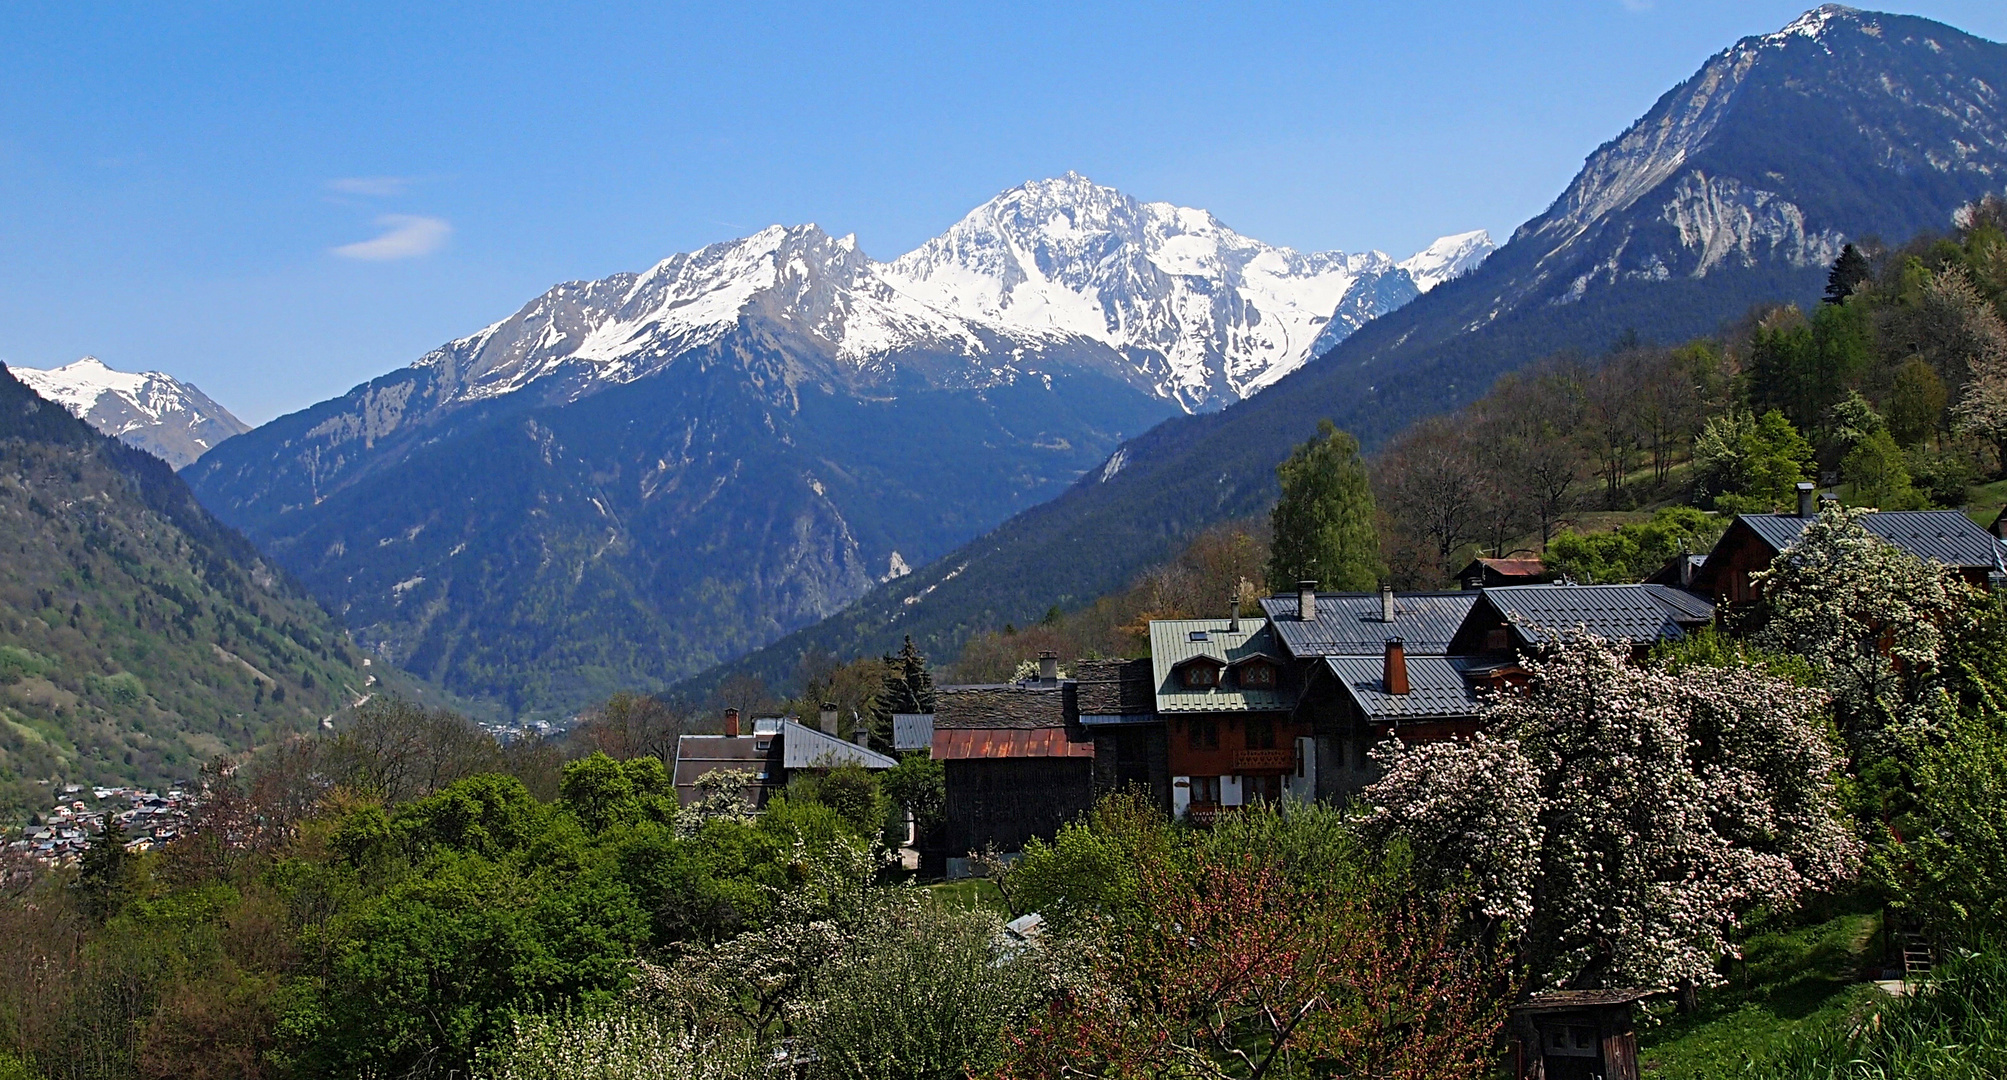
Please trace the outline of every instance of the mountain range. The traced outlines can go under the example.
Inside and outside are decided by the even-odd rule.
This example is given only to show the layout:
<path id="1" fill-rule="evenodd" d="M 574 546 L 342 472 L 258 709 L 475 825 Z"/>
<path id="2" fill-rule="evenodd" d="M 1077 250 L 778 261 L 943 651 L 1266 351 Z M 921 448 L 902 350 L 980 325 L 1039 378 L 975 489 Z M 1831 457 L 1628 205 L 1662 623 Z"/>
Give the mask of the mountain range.
<path id="1" fill-rule="evenodd" d="M 373 679 L 346 635 L 300 586 L 238 534 L 214 520 L 162 460 L 100 433 L 0 369 L 0 561 L 0 816 L 22 806 L 47 809 L 51 782 L 185 784 L 215 755 L 239 752 L 306 729 L 370 691 Z"/>
<path id="2" fill-rule="evenodd" d="M 95 357 L 88 356 L 55 369 L 11 368 L 14 375 L 43 398 L 59 404 L 100 431 L 161 458 L 176 469 L 184 468 L 220 442 L 251 429 L 196 387 L 157 370 L 135 374 L 112 370 Z"/>
<path id="3" fill-rule="evenodd" d="M 1072 174 L 1007 190 L 919 249 L 886 264 L 812 225 L 774 228 L 597 281 L 560 284 L 503 320 L 351 391 L 221 444 L 183 472 L 204 503 L 296 575 L 374 651 L 458 693 L 526 712 L 565 712 L 621 687 L 660 688 L 819 619 L 1059 492 L 1135 436 L 1170 416 L 1216 409 L 1275 382 L 1327 344 L 1481 263 L 1492 247 L 1482 232 L 1446 237 L 1406 261 L 1380 254 L 1300 253 L 1241 237 L 1204 211 L 1146 202 Z"/>
<path id="4" fill-rule="evenodd" d="M 736 671 L 784 680 L 805 651 L 850 655 L 884 651 L 909 634 L 934 655 L 953 655 L 969 634 L 1113 592 L 1207 524 L 1262 513 L 1276 496 L 1275 466 L 1326 417 L 1357 434 L 1369 450 L 1419 416 L 1448 411 L 1476 398 L 1502 373 L 1556 352 L 1596 355 L 1620 339 L 1674 342 L 1715 331 L 1759 302 L 1815 302 L 1830 262 L 1848 239 L 1879 237 L 1892 244 L 1951 227 L 1959 209 L 2007 187 L 2007 47 L 1926 19 L 1827 5 L 1773 33 L 1745 38 L 1712 57 L 1619 136 L 1596 150 L 1553 204 L 1474 270 L 1375 320 L 1251 398 L 1212 414 L 1176 418 L 1122 445 L 1102 466 L 1060 495 L 908 576 L 882 586 L 839 614 L 690 684 L 693 691 Z"/>

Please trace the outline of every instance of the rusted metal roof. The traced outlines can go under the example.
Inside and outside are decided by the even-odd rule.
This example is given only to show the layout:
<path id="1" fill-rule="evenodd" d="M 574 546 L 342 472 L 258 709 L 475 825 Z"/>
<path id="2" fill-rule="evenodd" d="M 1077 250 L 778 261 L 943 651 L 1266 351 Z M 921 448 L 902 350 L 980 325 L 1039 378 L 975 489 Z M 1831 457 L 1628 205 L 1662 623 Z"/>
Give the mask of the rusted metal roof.
<path id="1" fill-rule="evenodd" d="M 1539 557 L 1527 558 L 1492 558 L 1480 557 L 1473 561 L 1500 574 L 1519 576 L 1536 576 L 1546 573 L 1544 563 Z"/>
<path id="2" fill-rule="evenodd" d="M 1066 728 L 994 728 L 946 729 L 937 727 L 934 732 L 932 757 L 941 760 L 1052 758 L 1094 758 L 1092 741 L 1070 742 Z"/>

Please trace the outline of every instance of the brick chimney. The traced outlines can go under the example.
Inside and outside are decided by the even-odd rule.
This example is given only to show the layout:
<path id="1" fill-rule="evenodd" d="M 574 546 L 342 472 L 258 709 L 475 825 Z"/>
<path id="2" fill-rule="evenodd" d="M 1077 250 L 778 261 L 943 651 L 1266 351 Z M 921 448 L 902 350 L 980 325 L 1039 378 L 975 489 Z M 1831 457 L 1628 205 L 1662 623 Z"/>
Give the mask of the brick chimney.
<path id="1" fill-rule="evenodd" d="M 738 737 L 741 731 L 740 722 L 740 711 L 736 708 L 727 708 L 724 712 L 724 734 L 728 737 Z"/>
<path id="2" fill-rule="evenodd" d="M 1049 650 L 1039 652 L 1039 680 L 1044 683 L 1057 683 L 1059 679 L 1059 668 L 1058 653 Z"/>
<path id="3" fill-rule="evenodd" d="M 1797 515 L 1801 518 L 1810 518 L 1816 516 L 1815 485 L 1810 482 L 1800 482 L 1796 484 L 1797 500 Z"/>
<path id="4" fill-rule="evenodd" d="M 818 723 L 818 729 L 833 736 L 837 733 L 837 706 L 830 702 L 822 702 L 820 708 Z"/>
<path id="5" fill-rule="evenodd" d="M 1392 624 L 1395 620 L 1396 613 L 1394 588 L 1390 583 L 1383 583 L 1380 587 L 1380 594 L 1381 622 Z"/>
<path id="6" fill-rule="evenodd" d="M 1314 621 L 1315 614 L 1317 582 L 1313 580 L 1306 580 L 1297 582 L 1298 590 L 1298 617 L 1300 621 Z"/>
<path id="7" fill-rule="evenodd" d="M 1397 636 L 1386 639 L 1383 668 L 1383 692 L 1393 695 L 1407 695 L 1410 690 L 1403 640 Z"/>

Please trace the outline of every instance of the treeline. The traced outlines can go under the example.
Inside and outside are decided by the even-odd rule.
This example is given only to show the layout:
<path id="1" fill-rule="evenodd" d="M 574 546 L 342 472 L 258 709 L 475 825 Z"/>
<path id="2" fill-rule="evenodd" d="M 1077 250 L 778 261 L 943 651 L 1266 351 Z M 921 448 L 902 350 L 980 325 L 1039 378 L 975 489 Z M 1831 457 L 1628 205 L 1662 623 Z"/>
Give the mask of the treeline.
<path id="1" fill-rule="evenodd" d="M 1660 348 L 1624 341 L 1602 358 L 1557 357 L 1502 379 L 1486 397 L 1455 414 L 1423 420 L 1406 429 L 1370 464 L 1386 565 L 1396 583 L 1412 587 L 1440 585 L 1473 552 L 1544 551 L 1563 527 L 1593 513 L 1675 503 L 1728 512 L 1784 508 L 1800 479 L 1840 488 L 1844 502 L 1887 509 L 1964 506 L 1974 481 L 2002 473 L 2007 432 L 2007 205 L 1991 198 L 1970 211 L 1956 235 L 1922 238 L 1895 249 L 1848 245 L 1830 273 L 1826 299 L 1809 313 L 1790 306 L 1754 310 L 1722 337 Z"/>

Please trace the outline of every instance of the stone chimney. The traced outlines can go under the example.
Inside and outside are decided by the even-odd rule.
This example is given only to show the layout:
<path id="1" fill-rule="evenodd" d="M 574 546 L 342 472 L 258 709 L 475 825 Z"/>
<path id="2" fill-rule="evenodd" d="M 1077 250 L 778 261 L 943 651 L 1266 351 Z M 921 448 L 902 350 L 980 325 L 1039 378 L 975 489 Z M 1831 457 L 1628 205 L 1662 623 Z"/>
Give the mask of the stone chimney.
<path id="1" fill-rule="evenodd" d="M 1797 500 L 1797 513 L 1800 518 L 1810 518 L 1816 516 L 1816 507 L 1815 486 L 1812 482 L 1800 482 L 1796 484 Z"/>
<path id="2" fill-rule="evenodd" d="M 1393 695 L 1407 695 L 1410 691 L 1403 639 L 1396 637 L 1386 639 L 1383 666 L 1383 692 Z"/>
<path id="3" fill-rule="evenodd" d="M 740 711 L 735 708 L 727 708 L 724 712 L 724 734 L 728 737 L 738 737 L 741 731 L 740 722 Z"/>
<path id="4" fill-rule="evenodd" d="M 1298 581 L 1298 617 L 1300 621 L 1314 621 L 1315 615 L 1317 582 L 1313 580 Z"/>
<path id="5" fill-rule="evenodd" d="M 870 744 L 870 728 L 861 718 L 853 714 L 854 729 L 853 734 L 853 741 L 858 745 L 868 749 Z"/>
<path id="6" fill-rule="evenodd" d="M 1383 583 L 1380 587 L 1380 596 L 1381 622 L 1390 624 L 1394 622 L 1396 617 L 1395 595 L 1392 583 Z"/>
<path id="7" fill-rule="evenodd" d="M 1239 590 L 1235 588 L 1230 597 L 1230 615 L 1228 632 L 1237 634 L 1240 630 L 1241 601 Z"/>
<path id="8" fill-rule="evenodd" d="M 817 727 L 822 731 L 833 736 L 837 734 L 837 706 L 830 702 L 822 702 L 820 708 Z"/>
<path id="9" fill-rule="evenodd" d="M 1039 680 L 1043 683 L 1051 683 L 1056 684 L 1059 680 L 1059 668 L 1058 653 L 1048 650 L 1039 652 Z"/>

